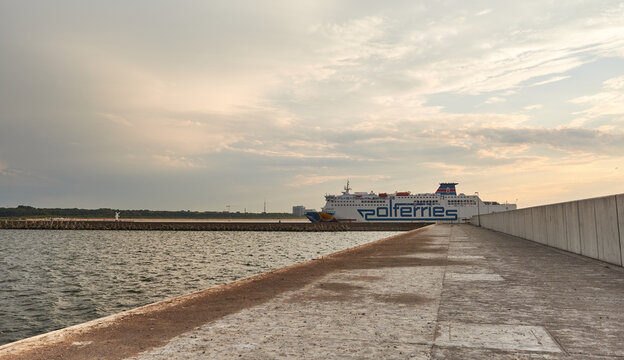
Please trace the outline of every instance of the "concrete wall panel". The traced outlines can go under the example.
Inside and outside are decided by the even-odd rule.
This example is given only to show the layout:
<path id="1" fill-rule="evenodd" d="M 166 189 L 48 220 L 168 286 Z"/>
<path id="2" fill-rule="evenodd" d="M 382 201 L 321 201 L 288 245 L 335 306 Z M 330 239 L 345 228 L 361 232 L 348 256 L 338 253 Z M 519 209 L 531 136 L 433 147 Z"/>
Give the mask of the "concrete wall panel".
<path id="1" fill-rule="evenodd" d="M 553 223 L 553 237 L 551 242 L 554 247 L 565 250 L 568 250 L 568 245 L 566 231 L 566 224 L 564 214 L 564 208 L 563 204 L 556 204 L 548 207 L 554 210 L 554 215 L 552 219 Z M 549 238 L 550 241 L 550 235 Z"/>
<path id="2" fill-rule="evenodd" d="M 622 265 L 618 228 L 618 219 L 616 205 L 616 197 L 614 196 L 599 198 L 594 200 L 595 206 L 596 224 L 598 251 L 598 258 L 603 261 L 618 265 Z"/>
<path id="3" fill-rule="evenodd" d="M 598 258 L 596 229 L 595 214 L 595 207 L 594 200 L 587 200 L 579 201 L 580 236 L 581 240 L 581 254 L 593 258 Z"/>
<path id="4" fill-rule="evenodd" d="M 622 261 L 622 265 L 624 266 L 624 194 L 616 195 L 616 211 L 618 219 L 619 240 L 621 257 Z"/>
<path id="5" fill-rule="evenodd" d="M 527 227 L 525 226 L 526 222 L 526 218 L 528 213 L 527 209 L 523 209 L 522 212 L 519 223 L 520 229 L 519 237 L 527 238 Z"/>
<path id="6" fill-rule="evenodd" d="M 535 207 L 532 212 L 532 216 L 533 222 L 532 220 L 534 239 L 532 240 L 540 243 L 543 235 L 539 235 L 541 234 L 540 223 L 539 221 L 540 211 L 539 207 Z"/>
<path id="7" fill-rule="evenodd" d="M 492 220 L 493 221 L 493 225 L 497 231 L 502 231 L 502 223 L 501 219 L 500 214 L 496 213 Z"/>
<path id="8" fill-rule="evenodd" d="M 541 206 L 537 208 L 537 217 L 538 225 L 537 238 L 540 243 L 547 245 L 548 243 L 547 219 L 547 212 L 545 206 Z"/>
<path id="9" fill-rule="evenodd" d="M 533 213 L 533 208 L 526 208 L 528 209 L 524 209 L 525 213 L 525 237 L 526 239 L 534 241 L 533 228 L 533 218 L 532 211 Z"/>
<path id="10" fill-rule="evenodd" d="M 533 207 L 531 213 L 531 227 L 532 225 L 531 233 L 533 234 L 533 238 L 531 240 L 538 242 L 538 234 L 537 236 L 538 230 L 538 224 L 537 222 L 538 212 L 537 208 Z"/>
<path id="11" fill-rule="evenodd" d="M 542 222 L 540 226 L 544 235 L 542 240 L 544 244 L 548 245 L 549 241 L 549 235 L 552 236 L 552 234 L 549 234 L 548 228 L 549 224 L 549 214 L 548 207 L 546 206 L 542 206 L 541 209 L 541 220 Z"/>
<path id="12" fill-rule="evenodd" d="M 565 223 L 567 242 L 567 250 L 571 252 L 579 254 L 581 253 L 580 240 L 580 229 L 578 209 L 578 202 L 570 202 L 562 204 L 564 213 Z"/>
<path id="13" fill-rule="evenodd" d="M 511 217 L 506 213 L 501 213 L 501 215 L 503 218 L 505 222 L 504 233 L 509 234 L 513 231 L 513 226 L 511 223 Z"/>
<path id="14" fill-rule="evenodd" d="M 517 218 L 518 214 L 506 213 L 505 214 L 509 225 L 510 233 L 515 234 L 517 234 L 518 229 L 517 228 L 516 221 L 517 223 Z"/>
<path id="15" fill-rule="evenodd" d="M 503 232 L 508 233 L 512 232 L 511 231 L 510 217 L 506 214 L 504 213 L 500 213 L 500 215 L 503 219 Z"/>
<path id="16" fill-rule="evenodd" d="M 553 205 L 549 206 L 545 206 L 543 207 L 545 215 L 545 222 L 546 232 L 547 236 L 546 237 L 547 245 L 554 247 L 556 246 L 556 207 Z"/>
<path id="17" fill-rule="evenodd" d="M 509 230 L 509 224 L 507 214 L 501 213 L 499 213 L 500 218 L 502 221 L 502 226 L 503 232 L 506 232 L 506 234 Z"/>
<path id="18" fill-rule="evenodd" d="M 503 231 L 506 232 L 510 231 L 509 217 L 504 213 L 499 213 L 501 217 L 502 220 L 503 218 Z"/>
<path id="19" fill-rule="evenodd" d="M 496 214 L 491 218 L 491 226 L 493 226 L 496 231 L 500 231 L 501 230 L 501 226 L 499 216 L 500 215 Z"/>
<path id="20" fill-rule="evenodd" d="M 611 196 L 529 208 L 512 211 L 482 215 L 480 220 L 483 227 L 488 228 L 568 251 L 622 266 L 624 266 L 624 194 Z M 478 219 L 473 216 L 473 223 L 478 223 Z"/>

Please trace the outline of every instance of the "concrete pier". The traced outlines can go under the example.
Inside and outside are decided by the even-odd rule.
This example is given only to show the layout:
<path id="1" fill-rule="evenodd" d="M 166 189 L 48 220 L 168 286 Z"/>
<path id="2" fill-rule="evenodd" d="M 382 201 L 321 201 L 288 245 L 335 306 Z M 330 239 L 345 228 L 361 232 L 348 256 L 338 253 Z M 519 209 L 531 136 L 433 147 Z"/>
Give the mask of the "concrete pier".
<path id="1" fill-rule="evenodd" d="M 212 222 L 190 221 L 131 221 L 102 221 L 80 220 L 63 220 L 59 221 L 43 220 L 0 220 L 0 229 L 61 230 L 97 230 L 162 231 L 256 231 L 311 232 L 352 231 L 406 231 L 416 229 L 428 225 L 427 223 L 416 223 L 412 222 L 400 223 L 366 223 L 344 222 L 311 223 L 307 222 L 300 223 L 288 222 L 238 222 L 234 221 Z"/>
<path id="2" fill-rule="evenodd" d="M 409 359 L 618 359 L 624 356 L 624 269 L 512 236 L 473 226 L 444 224 L 426 227 L 310 261 L 40 336 L 0 347 L 0 359 L 223 359 L 235 358 L 258 359 L 293 358 L 330 359 Z"/>

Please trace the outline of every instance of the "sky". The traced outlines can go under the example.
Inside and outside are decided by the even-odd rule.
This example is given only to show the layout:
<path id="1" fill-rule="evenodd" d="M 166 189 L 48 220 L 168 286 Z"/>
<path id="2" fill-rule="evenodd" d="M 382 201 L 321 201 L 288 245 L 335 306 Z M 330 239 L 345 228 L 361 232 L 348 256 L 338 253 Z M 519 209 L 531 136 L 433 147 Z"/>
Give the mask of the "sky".
<path id="1" fill-rule="evenodd" d="M 624 2 L 620 1 L 337 1 L 316 0 L 216 1 L 22 1 L 0 0 L 0 207 L 17 206 L 138 209 L 262 211 L 265 198 L 268 212 L 291 211 L 293 204 L 320 209 L 326 193 L 339 194 L 348 178 L 354 191 L 426 193 L 435 191 L 439 182 L 457 181 L 459 193 L 479 193 L 484 200 L 516 202 L 521 207 L 624 193 Z"/>

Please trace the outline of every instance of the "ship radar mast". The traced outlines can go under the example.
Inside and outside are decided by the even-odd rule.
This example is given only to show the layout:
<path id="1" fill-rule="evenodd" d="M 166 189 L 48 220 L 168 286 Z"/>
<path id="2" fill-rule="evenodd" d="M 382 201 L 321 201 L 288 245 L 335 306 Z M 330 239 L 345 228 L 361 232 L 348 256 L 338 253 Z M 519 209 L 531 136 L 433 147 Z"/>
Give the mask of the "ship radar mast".
<path id="1" fill-rule="evenodd" d="M 347 195 L 348 193 L 349 195 L 349 190 L 351 190 L 351 188 L 349 186 L 349 180 L 347 180 L 346 186 L 344 188 L 345 191 L 343 191 L 343 194 Z"/>

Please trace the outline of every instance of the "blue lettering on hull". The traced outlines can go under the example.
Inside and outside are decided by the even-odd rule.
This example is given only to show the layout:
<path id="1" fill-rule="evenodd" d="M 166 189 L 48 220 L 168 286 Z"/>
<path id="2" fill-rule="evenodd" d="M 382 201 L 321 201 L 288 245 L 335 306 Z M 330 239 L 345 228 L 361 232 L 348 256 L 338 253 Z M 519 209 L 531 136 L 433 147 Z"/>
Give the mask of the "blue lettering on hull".
<path id="1" fill-rule="evenodd" d="M 358 209 L 357 211 L 365 221 L 452 221 L 458 219 L 458 210 L 452 209 L 446 209 L 441 206 L 429 206 L 415 205 L 412 203 L 393 203 L 390 199 L 389 205 L 377 207 L 376 209 Z"/>

